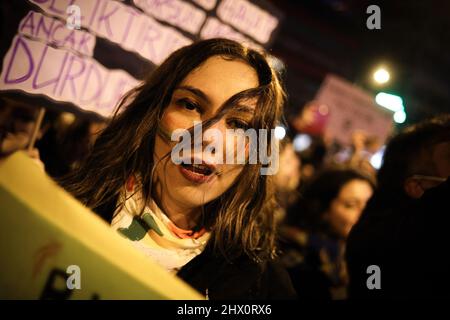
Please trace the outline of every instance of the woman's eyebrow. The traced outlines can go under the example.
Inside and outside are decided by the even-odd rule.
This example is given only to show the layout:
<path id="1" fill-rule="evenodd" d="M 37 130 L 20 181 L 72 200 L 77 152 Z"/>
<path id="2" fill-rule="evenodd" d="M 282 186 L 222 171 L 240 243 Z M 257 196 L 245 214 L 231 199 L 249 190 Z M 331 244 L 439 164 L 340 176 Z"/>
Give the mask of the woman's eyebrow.
<path id="1" fill-rule="evenodd" d="M 190 86 L 189 86 L 183 85 L 185 86 L 180 86 L 175 89 L 190 91 L 188 92 L 190 92 L 206 102 L 206 103 L 210 104 L 211 102 L 211 101 L 207 95 L 201 90 L 197 88 Z"/>
<path id="2" fill-rule="evenodd" d="M 246 105 L 241 104 L 237 104 L 233 110 L 234 111 L 236 111 L 244 113 L 248 113 L 252 115 L 255 113 L 255 109 L 250 107 Z"/>
<path id="3" fill-rule="evenodd" d="M 211 101 L 209 97 L 200 89 L 188 85 L 184 85 L 176 88 L 175 90 L 185 90 L 193 94 L 203 100 L 208 104 L 211 104 Z M 232 110 L 234 111 L 246 113 L 253 115 L 255 111 L 255 109 L 246 105 L 242 104 L 238 104 L 234 106 Z"/>

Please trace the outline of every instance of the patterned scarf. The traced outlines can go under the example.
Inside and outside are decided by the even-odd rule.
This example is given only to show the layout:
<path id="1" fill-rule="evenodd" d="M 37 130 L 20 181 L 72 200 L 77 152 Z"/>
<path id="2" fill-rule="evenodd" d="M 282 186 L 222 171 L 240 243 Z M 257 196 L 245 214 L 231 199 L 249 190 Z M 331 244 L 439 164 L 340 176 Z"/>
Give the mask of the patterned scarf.
<path id="1" fill-rule="evenodd" d="M 151 206 L 145 206 L 144 210 L 142 215 L 138 215 L 140 211 L 142 200 L 139 192 L 135 192 L 135 186 L 134 179 L 130 179 L 119 201 L 125 201 L 123 208 L 115 214 L 111 226 L 129 240 L 132 245 L 168 271 L 172 273 L 176 273 L 187 263 L 203 251 L 211 234 L 204 229 L 198 231 L 190 230 L 185 230 L 178 227 L 164 214 L 153 200 Z"/>

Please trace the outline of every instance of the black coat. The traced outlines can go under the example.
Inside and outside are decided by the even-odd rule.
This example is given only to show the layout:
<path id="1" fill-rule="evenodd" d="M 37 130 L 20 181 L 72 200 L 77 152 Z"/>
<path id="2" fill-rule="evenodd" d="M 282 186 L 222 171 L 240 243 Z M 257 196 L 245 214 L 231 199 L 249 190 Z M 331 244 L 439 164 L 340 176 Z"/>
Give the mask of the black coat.
<path id="1" fill-rule="evenodd" d="M 295 299 L 297 296 L 288 273 L 277 261 L 273 261 L 262 263 L 256 263 L 247 257 L 242 257 L 231 263 L 227 261 L 222 257 L 213 254 L 207 245 L 204 251 L 193 259 L 180 270 L 177 275 L 206 297 L 207 290 L 208 288 L 208 298 L 212 300 L 247 299 Z M 111 212 L 114 212 L 116 200 L 108 203 L 94 210 L 105 220 L 111 222 L 112 218 Z"/>
<path id="2" fill-rule="evenodd" d="M 450 223 L 450 178 L 438 187 L 430 189 L 418 200 L 398 201 L 387 206 L 376 196 L 371 199 L 359 222 L 355 225 L 350 234 L 347 244 L 347 260 L 350 278 L 350 297 L 363 298 L 407 298 L 430 297 L 450 297 L 450 260 L 448 250 L 450 243 L 449 237 Z M 377 265 L 380 269 L 381 289 L 368 289 L 367 282 L 369 275 L 366 268 L 371 265 Z"/>
<path id="3" fill-rule="evenodd" d="M 178 276 L 202 294 L 206 296 L 211 300 L 218 300 L 243 299 L 247 300 L 286 299 L 296 299 L 296 294 L 287 271 L 276 261 L 257 263 L 247 257 L 242 257 L 237 259 L 232 263 L 226 261 L 223 257 L 213 254 L 211 250 L 207 247 L 203 252 L 192 260 L 178 272 Z"/>

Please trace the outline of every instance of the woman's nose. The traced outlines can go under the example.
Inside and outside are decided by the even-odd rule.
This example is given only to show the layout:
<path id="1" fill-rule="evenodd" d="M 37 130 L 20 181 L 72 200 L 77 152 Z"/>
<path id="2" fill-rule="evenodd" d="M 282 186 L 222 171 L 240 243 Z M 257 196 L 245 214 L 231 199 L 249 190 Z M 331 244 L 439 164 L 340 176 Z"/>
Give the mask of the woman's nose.
<path id="1" fill-rule="evenodd" d="M 208 143 L 214 141 L 218 134 L 220 134 L 223 140 L 225 137 L 227 127 L 226 126 L 225 120 L 221 119 L 210 126 L 205 130 L 204 129 L 204 134 L 203 139 L 204 143 Z"/>
<path id="2" fill-rule="evenodd" d="M 225 120 L 220 120 L 212 125 L 204 131 L 203 142 L 203 146 L 204 150 L 208 150 L 208 154 L 214 155 L 214 157 L 220 157 L 215 160 L 224 161 L 220 163 L 226 163 L 229 161 L 234 161 L 238 151 L 236 149 L 238 144 L 243 144 L 239 142 L 239 135 L 237 136 L 228 127 Z M 246 152 L 243 150 L 244 154 Z"/>
<path id="3" fill-rule="evenodd" d="M 219 120 L 205 130 L 204 129 L 203 140 L 203 146 L 204 148 L 209 146 L 213 148 L 212 153 L 218 152 L 219 146 L 221 149 L 225 146 L 224 145 L 226 138 L 226 128 L 227 130 L 226 124 L 224 120 Z"/>

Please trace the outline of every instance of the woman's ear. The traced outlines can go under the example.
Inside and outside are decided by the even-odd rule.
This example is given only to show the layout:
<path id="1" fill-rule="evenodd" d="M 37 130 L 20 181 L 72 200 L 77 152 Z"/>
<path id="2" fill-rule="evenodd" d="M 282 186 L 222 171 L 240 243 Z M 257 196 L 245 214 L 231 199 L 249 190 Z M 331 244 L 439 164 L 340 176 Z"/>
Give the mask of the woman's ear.
<path id="1" fill-rule="evenodd" d="M 411 178 L 407 178 L 404 184 L 404 190 L 406 194 L 410 197 L 414 199 L 418 199 L 419 198 L 423 195 L 424 191 L 424 190 L 420 184 L 417 179 Z"/>

